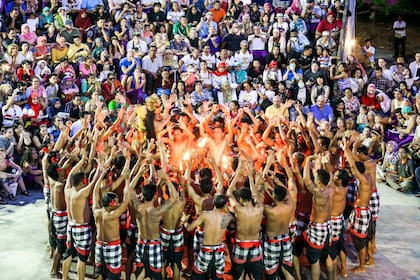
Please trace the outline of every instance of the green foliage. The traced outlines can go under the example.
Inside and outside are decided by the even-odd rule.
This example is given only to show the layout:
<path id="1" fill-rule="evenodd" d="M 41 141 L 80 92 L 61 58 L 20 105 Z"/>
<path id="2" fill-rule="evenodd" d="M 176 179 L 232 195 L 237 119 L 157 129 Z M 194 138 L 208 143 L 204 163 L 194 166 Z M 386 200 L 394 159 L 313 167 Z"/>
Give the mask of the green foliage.
<path id="1" fill-rule="evenodd" d="M 412 15 L 420 15 L 420 1 L 404 0 L 364 0 L 360 1 L 357 1 L 357 12 L 365 12 L 368 10 L 375 11 L 379 15 L 383 15 L 387 16 L 391 14 Z"/>

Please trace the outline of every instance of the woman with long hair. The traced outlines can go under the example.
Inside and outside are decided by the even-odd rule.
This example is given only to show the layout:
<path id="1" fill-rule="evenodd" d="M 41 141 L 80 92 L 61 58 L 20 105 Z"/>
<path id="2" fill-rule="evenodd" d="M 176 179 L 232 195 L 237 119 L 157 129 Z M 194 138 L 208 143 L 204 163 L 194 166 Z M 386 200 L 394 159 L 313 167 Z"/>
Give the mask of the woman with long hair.
<path id="1" fill-rule="evenodd" d="M 22 172 L 22 177 L 26 187 L 32 186 L 33 189 L 37 185 L 41 190 L 44 186 L 43 179 L 43 174 L 40 163 L 39 154 L 35 148 L 30 147 L 25 150 L 23 155 L 21 164 L 23 173 Z"/>
<path id="2" fill-rule="evenodd" d="M 134 72 L 133 76 L 128 77 L 126 85 L 126 94 L 129 99 L 131 104 L 143 104 L 145 101 L 146 96 L 147 96 L 145 92 L 146 78 L 145 74 L 139 69 L 135 69 Z"/>

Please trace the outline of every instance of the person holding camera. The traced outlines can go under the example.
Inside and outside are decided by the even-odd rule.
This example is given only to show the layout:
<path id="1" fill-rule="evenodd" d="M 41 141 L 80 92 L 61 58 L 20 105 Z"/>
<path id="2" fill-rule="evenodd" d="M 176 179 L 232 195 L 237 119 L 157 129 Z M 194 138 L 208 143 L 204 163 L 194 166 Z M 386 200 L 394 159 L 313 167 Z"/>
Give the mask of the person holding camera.
<path id="1" fill-rule="evenodd" d="M 288 59 L 286 60 L 291 60 L 289 59 L 294 58 L 299 59 L 304 50 L 304 46 L 310 45 L 308 38 L 304 35 L 300 33 L 295 29 L 290 30 L 290 37 L 288 42 L 287 43 L 287 47 Z"/>
<path id="2" fill-rule="evenodd" d="M 302 12 L 301 17 L 304 18 L 308 32 L 307 34 L 310 39 L 313 40 L 315 36 L 316 29 L 321 19 L 322 15 L 322 10 L 318 4 L 316 4 L 314 0 L 307 0 L 307 4 L 305 8 Z"/>

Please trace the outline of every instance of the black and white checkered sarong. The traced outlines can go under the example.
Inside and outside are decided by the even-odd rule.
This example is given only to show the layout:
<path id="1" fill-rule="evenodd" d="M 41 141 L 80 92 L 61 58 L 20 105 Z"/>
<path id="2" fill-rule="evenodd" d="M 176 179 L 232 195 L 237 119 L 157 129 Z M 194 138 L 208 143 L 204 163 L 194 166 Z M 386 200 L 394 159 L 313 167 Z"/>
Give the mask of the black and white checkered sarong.
<path id="1" fill-rule="evenodd" d="M 89 223 L 81 224 L 77 224 L 69 220 L 67 228 L 67 248 L 71 248 L 73 245 L 79 254 L 83 256 L 88 256 L 90 252 L 90 248 L 92 240 L 92 236 L 91 227 Z"/>
<path id="2" fill-rule="evenodd" d="M 236 239 L 235 242 L 232 257 L 233 262 L 239 264 L 243 264 L 247 262 L 248 259 L 251 262 L 255 262 L 261 260 L 263 256 L 262 252 L 261 243 L 259 240 L 247 240 L 243 241 Z"/>
<path id="3" fill-rule="evenodd" d="M 146 263 L 152 271 L 160 273 L 162 268 L 162 247 L 160 239 L 155 240 L 151 240 L 139 239 L 136 248 L 136 262 L 139 267 L 143 267 Z"/>
<path id="4" fill-rule="evenodd" d="M 121 272 L 122 268 L 122 248 L 120 244 L 120 239 L 112 242 L 104 242 L 97 240 L 95 248 L 95 261 L 97 269 L 97 273 L 103 273 L 103 265 L 105 265 L 108 271 L 115 275 L 117 275 Z"/>
<path id="5" fill-rule="evenodd" d="M 292 266 L 292 258 L 293 260 L 292 251 L 292 245 L 291 240 L 288 233 L 283 235 L 277 236 L 270 238 L 266 238 L 264 241 L 264 260 L 263 258 L 265 272 L 270 275 L 276 272 L 279 266 L 280 262 L 284 265 L 291 268 Z"/>
<path id="6" fill-rule="evenodd" d="M 206 273 L 212 260 L 214 260 L 216 275 L 218 278 L 222 278 L 224 273 L 225 262 L 224 249 L 224 244 L 209 246 L 201 245 L 200 251 L 196 260 L 194 264 L 194 273 L 201 274 Z"/>
<path id="7" fill-rule="evenodd" d="M 371 217 L 372 221 L 376 221 L 379 215 L 380 198 L 379 194 L 377 190 L 373 191 L 369 202 L 369 206 L 371 213 Z"/>
<path id="8" fill-rule="evenodd" d="M 339 241 L 342 233 L 342 231 L 344 219 L 343 215 L 339 215 L 341 216 L 331 216 L 331 229 L 332 227 L 331 234 L 331 241 Z"/>
<path id="9" fill-rule="evenodd" d="M 184 242 L 184 240 L 183 227 L 181 226 L 174 230 L 168 230 L 162 227 L 160 229 L 161 242 L 164 250 L 167 250 L 170 246 L 172 244 L 175 251 L 179 251 L 183 248 Z"/>
<path id="10" fill-rule="evenodd" d="M 306 230 L 303 234 L 306 242 L 307 242 L 310 247 L 317 249 L 323 249 L 325 245 L 329 245 L 330 241 L 329 239 L 331 231 L 331 225 L 330 221 L 327 221 L 323 223 L 319 223 L 311 222 L 308 226 Z"/>
<path id="11" fill-rule="evenodd" d="M 67 232 L 68 216 L 67 211 L 53 210 L 52 211 L 52 230 L 55 237 L 60 240 L 66 240 L 67 238 Z"/>
<path id="12" fill-rule="evenodd" d="M 357 237 L 362 238 L 366 238 L 367 236 L 369 225 L 371 218 L 371 213 L 369 208 L 367 207 L 354 207 L 353 211 L 350 213 L 349 220 L 349 229 L 351 233 Z"/>

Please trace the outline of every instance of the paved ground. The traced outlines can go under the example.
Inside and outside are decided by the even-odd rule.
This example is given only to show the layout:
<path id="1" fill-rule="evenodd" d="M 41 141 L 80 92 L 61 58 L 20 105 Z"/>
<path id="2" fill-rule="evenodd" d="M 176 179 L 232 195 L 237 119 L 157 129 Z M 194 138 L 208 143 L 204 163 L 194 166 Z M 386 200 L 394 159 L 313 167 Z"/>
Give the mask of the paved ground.
<path id="1" fill-rule="evenodd" d="M 420 280 L 420 208 L 420 199 L 413 196 L 399 193 L 382 184 L 378 187 L 381 195 L 381 210 L 377 228 L 377 243 L 378 251 L 375 255 L 376 261 L 376 266 L 368 269 L 367 273 L 362 275 L 354 275 L 350 274 L 348 279 L 355 280 L 369 279 L 392 280 Z M 41 280 L 48 279 L 51 261 L 48 257 L 45 207 L 42 198 L 42 192 L 33 192 L 33 196 L 29 198 L 21 196 L 12 205 L 0 206 L 0 280 L 16 279 L 21 280 Z M 355 265 L 355 253 L 350 251 L 348 261 L 348 269 Z M 92 268 L 88 267 L 88 272 L 92 273 Z"/>

